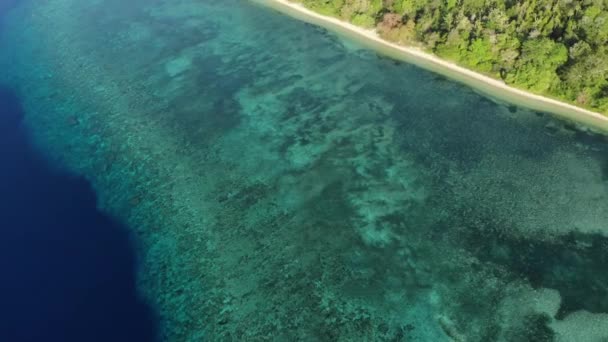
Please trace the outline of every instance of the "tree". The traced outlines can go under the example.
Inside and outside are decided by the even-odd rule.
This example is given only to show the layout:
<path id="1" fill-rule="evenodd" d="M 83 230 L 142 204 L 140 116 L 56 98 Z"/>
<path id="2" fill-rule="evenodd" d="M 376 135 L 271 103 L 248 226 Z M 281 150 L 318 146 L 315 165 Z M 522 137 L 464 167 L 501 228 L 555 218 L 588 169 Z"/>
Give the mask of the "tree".
<path id="1" fill-rule="evenodd" d="M 507 76 L 506 81 L 539 92 L 546 92 L 557 84 L 560 80 L 557 74 L 557 69 L 568 60 L 568 51 L 564 45 L 545 38 L 529 40 L 524 43 L 521 56 L 516 63 L 514 71 Z"/>
<path id="2" fill-rule="evenodd" d="M 604 0 L 387 0 L 300 0 L 307 7 L 324 14 L 336 16 L 364 27 L 376 27 L 383 38 L 396 42 L 424 46 L 441 56 L 476 70 L 501 76 L 506 82 L 534 91 L 553 95 L 581 105 L 608 112 L 608 1 Z"/>

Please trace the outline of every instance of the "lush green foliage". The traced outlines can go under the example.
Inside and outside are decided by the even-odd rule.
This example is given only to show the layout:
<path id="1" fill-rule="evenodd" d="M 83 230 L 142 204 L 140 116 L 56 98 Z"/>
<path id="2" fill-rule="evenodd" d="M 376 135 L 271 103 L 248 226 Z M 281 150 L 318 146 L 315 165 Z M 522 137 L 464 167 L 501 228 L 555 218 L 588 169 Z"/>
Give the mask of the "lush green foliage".
<path id="1" fill-rule="evenodd" d="M 302 0 L 304 5 L 323 14 L 335 16 L 365 27 L 376 27 L 384 38 L 404 44 L 419 44 L 442 57 L 487 74 L 501 78 L 509 84 L 573 102 L 579 105 L 608 113 L 608 0 Z"/>

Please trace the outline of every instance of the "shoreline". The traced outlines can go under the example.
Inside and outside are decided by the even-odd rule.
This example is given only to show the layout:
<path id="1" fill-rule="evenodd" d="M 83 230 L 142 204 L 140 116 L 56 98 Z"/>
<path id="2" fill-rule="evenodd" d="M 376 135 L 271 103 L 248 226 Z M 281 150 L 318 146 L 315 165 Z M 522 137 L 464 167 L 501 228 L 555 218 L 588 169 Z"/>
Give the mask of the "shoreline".
<path id="1" fill-rule="evenodd" d="M 320 26 L 333 32 L 354 40 L 366 47 L 389 57 L 415 65 L 429 71 L 441 74 L 452 80 L 462 83 L 487 96 L 504 102 L 536 111 L 547 112 L 560 118 L 582 124 L 592 130 L 608 135 L 608 116 L 551 98 L 536 94 L 510 86 L 501 81 L 460 66 L 414 47 L 403 46 L 383 39 L 373 30 L 366 29 L 336 18 L 323 15 L 306 8 L 302 4 L 285 0 L 251 0 L 254 2 L 273 9 L 296 19 Z"/>

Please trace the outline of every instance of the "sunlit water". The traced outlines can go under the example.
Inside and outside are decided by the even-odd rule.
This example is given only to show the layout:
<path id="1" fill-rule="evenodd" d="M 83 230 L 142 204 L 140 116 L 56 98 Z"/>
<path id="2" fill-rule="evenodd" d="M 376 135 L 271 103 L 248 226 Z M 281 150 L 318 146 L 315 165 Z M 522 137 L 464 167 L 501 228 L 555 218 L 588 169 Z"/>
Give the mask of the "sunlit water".
<path id="1" fill-rule="evenodd" d="M 50 0 L 24 2 L 10 14 L 2 40 L 2 81 L 17 89 L 23 100 L 32 139 L 54 162 L 90 179 L 98 195 L 101 208 L 136 231 L 143 268 L 139 276 L 139 288 L 161 316 L 164 341 L 550 341 L 602 341 L 608 330 L 608 272 L 608 144 L 605 139 L 581 134 L 543 114 L 497 104 L 460 85 L 412 66 L 385 59 L 331 34 L 246 1 L 160 0 Z"/>

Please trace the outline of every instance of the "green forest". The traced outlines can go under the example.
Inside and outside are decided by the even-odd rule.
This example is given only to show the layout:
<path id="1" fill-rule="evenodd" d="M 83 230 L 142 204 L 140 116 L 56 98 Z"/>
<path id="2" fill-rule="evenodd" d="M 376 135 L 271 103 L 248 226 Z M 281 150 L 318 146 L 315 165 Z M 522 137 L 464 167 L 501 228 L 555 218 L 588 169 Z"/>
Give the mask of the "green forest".
<path id="1" fill-rule="evenodd" d="M 402 44 L 418 46 L 443 58 L 493 77 L 503 79 L 507 84 L 608 114 L 608 0 L 298 0 L 305 6 L 322 14 L 333 16 L 367 28 L 374 28 L 385 39 Z"/>

